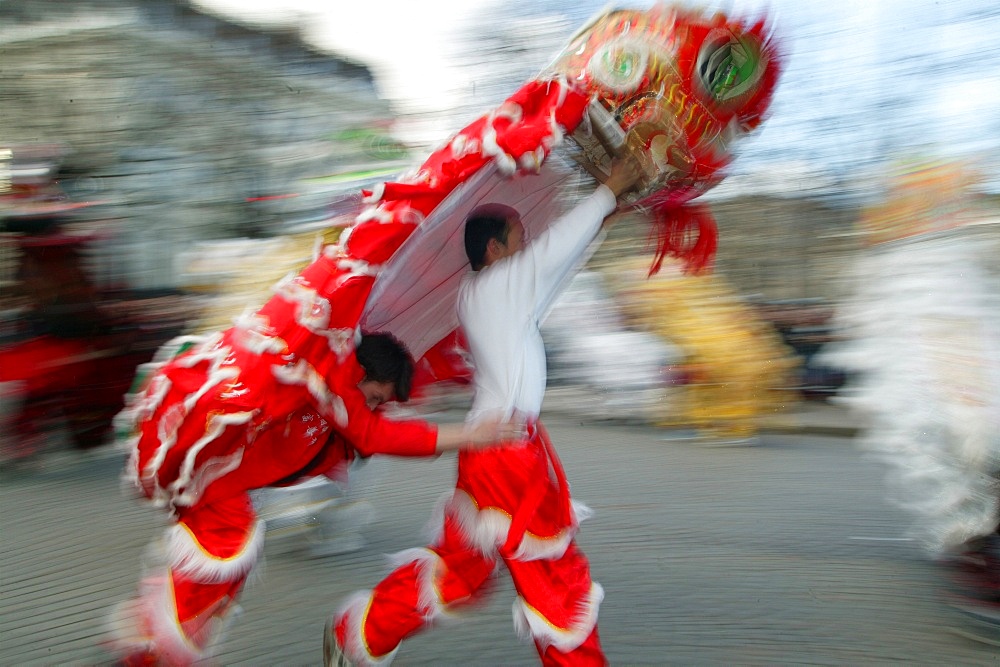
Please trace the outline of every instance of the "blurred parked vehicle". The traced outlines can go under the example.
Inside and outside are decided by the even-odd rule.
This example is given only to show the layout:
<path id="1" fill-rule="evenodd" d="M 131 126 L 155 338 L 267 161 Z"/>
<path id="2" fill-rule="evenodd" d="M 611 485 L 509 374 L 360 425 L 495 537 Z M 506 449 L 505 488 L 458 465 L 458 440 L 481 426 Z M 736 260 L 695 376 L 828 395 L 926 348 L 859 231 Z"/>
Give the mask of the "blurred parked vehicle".
<path id="1" fill-rule="evenodd" d="M 182 330 L 185 310 L 178 295 L 165 293 L 138 293 L 125 289 L 99 288 L 92 279 L 85 262 L 88 245 L 101 239 L 101 226 L 79 222 L 71 214 L 82 206 L 69 201 L 52 183 L 54 170 L 50 153 L 38 148 L 24 166 L 10 159 L 14 152 L 7 151 L 9 178 L 0 194 L 0 246 L 2 250 L 4 287 L 0 300 L 0 464 L 28 461 L 63 442 L 77 450 L 92 449 L 111 441 L 113 418 L 122 407 L 137 366 L 151 359 L 159 345 Z"/>
<path id="2" fill-rule="evenodd" d="M 75 450 L 90 449 L 110 443 L 113 418 L 121 408 L 138 366 L 152 358 L 159 346 L 183 330 L 186 312 L 183 297 L 172 293 L 143 293 L 121 290 L 111 292 L 88 289 L 82 273 L 71 282 L 66 273 L 75 273 L 77 254 L 59 239 L 46 239 L 47 245 L 33 245 L 23 248 L 22 265 L 33 264 L 35 268 L 22 272 L 24 283 L 45 284 L 45 294 L 26 289 L 23 306 L 5 309 L 0 344 L 0 457 L 7 462 L 35 457 L 65 438 Z"/>
<path id="3" fill-rule="evenodd" d="M 772 324 L 784 341 L 803 360 L 797 375 L 797 388 L 806 400 L 824 400 L 836 394 L 846 381 L 846 372 L 823 362 L 817 354 L 823 346 L 834 341 L 836 336 L 831 320 L 834 311 L 833 306 L 820 299 L 795 299 L 797 300 L 763 301 L 756 303 L 758 311 L 764 319 Z"/>

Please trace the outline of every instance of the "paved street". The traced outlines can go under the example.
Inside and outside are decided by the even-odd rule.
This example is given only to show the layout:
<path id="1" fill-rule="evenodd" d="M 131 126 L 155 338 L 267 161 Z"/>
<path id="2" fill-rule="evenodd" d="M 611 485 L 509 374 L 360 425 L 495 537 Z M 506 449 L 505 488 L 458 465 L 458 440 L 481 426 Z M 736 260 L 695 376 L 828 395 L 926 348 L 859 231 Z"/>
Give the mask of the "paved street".
<path id="1" fill-rule="evenodd" d="M 611 665 L 675 665 L 786 664 L 853 665 L 880 663 L 1000 665 L 1000 649 L 979 645 L 946 630 L 951 618 L 937 602 L 934 575 L 912 542 L 902 539 L 902 516 L 883 502 L 882 469 L 864 460 L 847 438 L 788 433 L 770 435 L 757 447 L 707 447 L 690 442 L 666 442 L 659 430 L 638 426 L 582 424 L 577 417 L 550 415 L 547 425 L 563 457 L 574 495 L 597 511 L 584 525 L 579 541 L 591 560 L 594 577 L 607 589 L 599 626 Z M 0 665 L 85 665 L 108 663 L 98 643 L 106 607 L 130 593 L 138 575 L 142 550 L 164 523 L 157 513 L 118 492 L 119 459 L 107 456 L 84 462 L 66 460 L 30 474 L 3 476 L 0 486 Z M 346 556 L 314 558 L 272 542 L 260 577 L 243 597 L 243 612 L 218 651 L 220 665 L 318 665 L 323 623 L 345 594 L 374 585 L 387 569 L 382 555 L 425 543 L 422 528 L 437 498 L 451 486 L 453 457 L 431 461 L 376 460 L 368 464 L 377 519 L 368 529 L 366 549 Z M 426 633 L 405 643 L 396 665 L 537 665 L 532 648 L 515 640 L 511 619 L 512 589 L 503 576 L 490 602 L 463 622 Z"/>

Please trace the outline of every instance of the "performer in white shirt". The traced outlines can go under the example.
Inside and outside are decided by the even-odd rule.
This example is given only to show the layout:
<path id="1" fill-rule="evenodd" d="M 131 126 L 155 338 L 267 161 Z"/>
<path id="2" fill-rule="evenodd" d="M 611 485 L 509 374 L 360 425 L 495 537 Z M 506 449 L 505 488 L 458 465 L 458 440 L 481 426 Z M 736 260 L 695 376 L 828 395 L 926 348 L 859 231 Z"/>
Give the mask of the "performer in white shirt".
<path id="1" fill-rule="evenodd" d="M 597 190 L 531 241 L 524 239 L 524 228 L 515 209 L 492 203 L 474 209 L 466 221 L 465 246 L 473 271 L 464 280 L 459 293 L 458 313 L 475 365 L 475 395 L 468 419 L 472 424 L 501 414 L 526 422 L 524 445 L 460 453 L 456 489 L 445 508 L 442 532 L 431 546 L 402 553 L 403 563 L 371 591 L 360 593 L 346 603 L 327 629 L 324 645 L 326 664 L 388 664 L 403 640 L 454 608 L 475 598 L 501 558 L 510 572 L 519 597 L 514 604 L 514 621 L 520 635 L 532 638 L 544 665 L 606 665 L 598 636 L 597 617 L 604 590 L 590 579 L 588 560 L 576 546 L 573 538 L 588 509 L 572 502 L 559 459 L 538 419 L 546 386 L 545 354 L 539 326 L 568 277 L 579 265 L 620 197 L 638 181 L 639 168 L 633 161 L 618 160 Z"/>

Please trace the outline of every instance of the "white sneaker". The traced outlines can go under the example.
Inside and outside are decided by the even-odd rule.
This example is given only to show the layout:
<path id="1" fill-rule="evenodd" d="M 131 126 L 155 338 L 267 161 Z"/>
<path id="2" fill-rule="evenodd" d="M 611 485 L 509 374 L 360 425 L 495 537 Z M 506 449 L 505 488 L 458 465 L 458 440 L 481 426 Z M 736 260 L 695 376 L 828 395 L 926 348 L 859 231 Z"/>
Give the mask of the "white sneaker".
<path id="1" fill-rule="evenodd" d="M 335 632 L 335 618 L 325 625 L 324 634 L 323 650 L 324 658 L 324 667 L 353 667 L 352 663 L 349 661 L 337 643 Z"/>

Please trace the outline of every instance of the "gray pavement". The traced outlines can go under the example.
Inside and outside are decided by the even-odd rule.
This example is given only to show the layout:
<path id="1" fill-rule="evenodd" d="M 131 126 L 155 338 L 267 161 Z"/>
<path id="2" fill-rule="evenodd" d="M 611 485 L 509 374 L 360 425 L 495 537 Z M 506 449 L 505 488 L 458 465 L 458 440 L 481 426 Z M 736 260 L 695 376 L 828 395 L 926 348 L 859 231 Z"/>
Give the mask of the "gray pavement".
<path id="1" fill-rule="evenodd" d="M 762 418 L 760 428 L 764 433 L 804 434 L 852 437 L 858 433 L 862 426 L 857 417 L 845 408 L 831 401 L 795 400 L 790 402 L 783 410 Z M 648 406 L 636 406 L 631 409 L 623 409 L 622 404 L 609 408 L 607 396 L 579 386 L 562 385 L 548 388 L 545 397 L 544 408 L 546 412 L 580 420 L 585 423 L 603 422 L 615 422 L 609 416 L 612 412 L 628 415 L 627 421 L 638 423 L 649 421 L 648 417 L 656 412 Z"/>
<path id="2" fill-rule="evenodd" d="M 849 438 L 789 428 L 770 430 L 755 447 L 714 447 L 666 438 L 665 431 L 639 425 L 593 423 L 553 405 L 546 412 L 548 427 L 562 455 L 574 495 L 597 511 L 578 538 L 607 594 L 601 609 L 601 634 L 611 665 L 850 665 L 886 663 L 988 665 L 1000 663 L 1000 649 L 980 645 L 948 631 L 954 620 L 940 603 L 933 569 L 903 533 L 906 518 L 883 502 L 882 468 L 860 456 Z M 137 578 L 142 550 L 165 523 L 156 511 L 119 493 L 120 458 L 106 452 L 92 459 L 54 458 L 40 469 L 0 479 L 0 665 L 87 665 L 108 663 L 99 643 L 106 608 L 130 594 Z M 367 530 L 368 544 L 361 552 L 317 559 L 281 543 L 269 543 L 260 576 L 242 598 L 243 612 L 218 650 L 218 665 L 313 665 L 319 662 L 322 625 L 341 599 L 356 589 L 371 587 L 388 570 L 383 555 L 426 543 L 422 529 L 436 501 L 453 481 L 454 459 L 446 455 L 436 460 L 375 459 L 368 464 L 377 519 Z M 491 600 L 460 622 L 419 635 L 404 644 L 396 665 L 537 665 L 532 648 L 516 640 L 510 614 L 513 591 L 502 572 Z"/>

